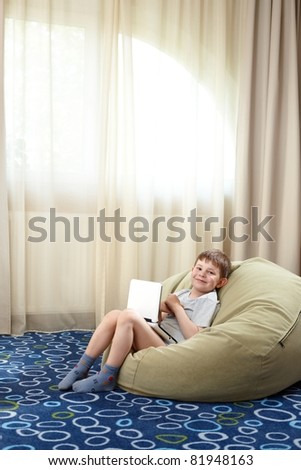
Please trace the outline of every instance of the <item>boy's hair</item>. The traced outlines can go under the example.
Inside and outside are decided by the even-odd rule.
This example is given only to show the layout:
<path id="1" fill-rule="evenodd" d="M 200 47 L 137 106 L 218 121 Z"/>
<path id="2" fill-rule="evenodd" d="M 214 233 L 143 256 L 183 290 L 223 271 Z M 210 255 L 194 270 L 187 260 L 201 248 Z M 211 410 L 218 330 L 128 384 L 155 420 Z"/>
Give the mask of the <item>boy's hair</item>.
<path id="1" fill-rule="evenodd" d="M 198 260 L 208 260 L 219 269 L 221 278 L 226 278 L 230 275 L 231 269 L 231 262 L 228 256 L 220 250 L 218 249 L 210 249 L 212 250 L 207 250 L 201 253 L 197 258 L 195 262 L 195 264 L 196 264 Z"/>

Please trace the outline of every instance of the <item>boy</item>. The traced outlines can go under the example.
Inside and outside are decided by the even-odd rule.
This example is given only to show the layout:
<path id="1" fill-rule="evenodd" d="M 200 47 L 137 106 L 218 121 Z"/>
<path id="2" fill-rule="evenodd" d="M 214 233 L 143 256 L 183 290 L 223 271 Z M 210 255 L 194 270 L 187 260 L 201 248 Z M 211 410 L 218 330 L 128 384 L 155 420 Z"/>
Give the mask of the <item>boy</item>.
<path id="1" fill-rule="evenodd" d="M 113 310 L 106 315 L 92 336 L 85 352 L 78 363 L 57 386 L 61 390 L 66 390 L 72 387 L 74 392 L 90 392 L 109 391 L 115 388 L 119 370 L 127 355 L 132 350 L 136 351 L 150 347 L 163 347 L 168 345 L 137 312 L 129 309 L 123 310 Z M 174 294 L 170 294 L 161 305 L 162 315 L 161 325 L 175 338 L 176 342 L 180 342 L 193 336 L 210 325 L 218 303 L 216 289 L 223 287 L 226 283 L 231 270 L 231 263 L 228 257 L 219 250 L 208 250 L 199 255 L 192 269 L 191 276 L 192 289 L 186 289 Z M 86 378 L 90 369 L 97 357 L 99 357 L 110 344 L 110 351 L 106 363 L 99 373 Z"/>

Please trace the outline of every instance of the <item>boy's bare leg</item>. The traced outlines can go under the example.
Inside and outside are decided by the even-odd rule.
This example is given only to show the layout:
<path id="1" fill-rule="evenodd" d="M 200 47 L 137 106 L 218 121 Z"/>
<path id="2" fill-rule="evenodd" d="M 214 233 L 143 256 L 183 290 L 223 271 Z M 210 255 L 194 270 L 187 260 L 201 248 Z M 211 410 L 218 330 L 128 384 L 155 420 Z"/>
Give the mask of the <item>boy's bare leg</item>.
<path id="1" fill-rule="evenodd" d="M 104 391 L 112 390 L 115 386 L 119 369 L 128 353 L 131 349 L 138 350 L 152 346 L 156 347 L 165 346 L 164 342 L 152 329 L 139 314 L 131 310 L 124 310 L 118 317 L 109 355 L 106 364 L 97 376 L 92 376 L 86 379 L 73 383 L 73 390 L 77 392 Z"/>
<path id="2" fill-rule="evenodd" d="M 116 367 L 120 367 L 124 361 L 124 360 L 132 348 L 136 351 L 152 346 L 154 347 L 165 346 L 164 342 L 138 313 L 132 310 L 124 310 L 118 319 L 115 333 L 112 340 L 110 352 L 106 363 Z"/>
<path id="3" fill-rule="evenodd" d="M 85 352 L 90 356 L 96 358 L 100 356 L 111 343 L 116 330 L 117 323 L 119 318 L 123 311 L 119 310 L 113 310 L 107 313 L 99 325 L 94 332 L 90 340 Z"/>
<path id="4" fill-rule="evenodd" d="M 122 312 L 119 310 L 113 310 L 106 315 L 93 334 L 85 351 L 78 363 L 60 382 L 57 387 L 61 390 L 66 390 L 72 387 L 73 383 L 78 380 L 81 380 L 87 376 L 88 372 L 95 360 L 108 346 L 111 342 L 115 331 L 118 318 Z"/>

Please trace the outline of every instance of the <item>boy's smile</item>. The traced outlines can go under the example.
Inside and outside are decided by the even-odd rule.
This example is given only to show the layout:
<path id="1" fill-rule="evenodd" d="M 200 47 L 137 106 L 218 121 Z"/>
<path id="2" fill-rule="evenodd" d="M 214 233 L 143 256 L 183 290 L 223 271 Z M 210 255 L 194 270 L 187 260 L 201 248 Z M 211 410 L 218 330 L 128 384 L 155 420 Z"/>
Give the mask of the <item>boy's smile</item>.
<path id="1" fill-rule="evenodd" d="M 192 269 L 192 286 L 191 293 L 190 297 L 194 297 L 211 292 L 216 288 L 222 287 L 228 281 L 224 278 L 221 278 L 219 269 L 209 260 L 204 259 L 202 260 L 198 260 L 194 267 Z"/>

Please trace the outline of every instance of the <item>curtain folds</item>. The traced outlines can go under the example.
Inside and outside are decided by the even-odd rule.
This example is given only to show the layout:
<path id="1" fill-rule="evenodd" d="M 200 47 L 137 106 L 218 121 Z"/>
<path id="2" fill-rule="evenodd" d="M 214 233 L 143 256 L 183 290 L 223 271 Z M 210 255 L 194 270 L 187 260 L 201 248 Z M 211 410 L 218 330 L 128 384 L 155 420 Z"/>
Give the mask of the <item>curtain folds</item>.
<path id="1" fill-rule="evenodd" d="M 234 259 L 263 256 L 295 272 L 300 271 L 300 74 L 300 0 L 255 1 L 224 0 L 5 0 L 2 14 L 1 81 L 5 83 L 5 103 L 1 105 L 0 131 L 6 138 L 1 139 L 0 234 L 1 245 L 0 328 L 2 333 L 20 334 L 27 330 L 51 331 L 74 328 L 93 329 L 109 309 L 125 306 L 129 280 L 134 276 L 158 281 L 190 267 L 201 250 L 212 247 L 224 249 Z"/>
<path id="2" fill-rule="evenodd" d="M 298 38 L 297 26 L 300 21 L 300 2 L 279 0 L 271 2 L 247 2 L 244 42 L 240 59 L 240 91 L 237 132 L 236 171 L 234 206 L 233 212 L 251 223 L 251 231 L 249 239 L 244 242 L 232 244 L 232 256 L 236 259 L 243 259 L 253 256 L 261 256 L 271 260 L 295 272 L 300 274 L 300 99 L 299 95 L 300 71 L 300 42 Z M 243 234 L 237 233 L 237 239 L 243 239 Z"/>
<path id="3" fill-rule="evenodd" d="M 3 2 L 0 2 L 0 82 L 0 248 L 0 270 L 1 274 L 0 279 L 0 331 L 7 334 L 11 333 L 11 316 L 10 293 L 10 270 L 9 247 L 9 228 L 8 205 L 6 175 L 5 146 L 5 132 L 4 109 L 4 30 L 3 26 L 4 22 L 4 6 Z"/>

